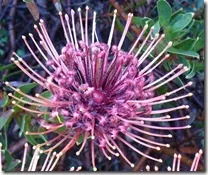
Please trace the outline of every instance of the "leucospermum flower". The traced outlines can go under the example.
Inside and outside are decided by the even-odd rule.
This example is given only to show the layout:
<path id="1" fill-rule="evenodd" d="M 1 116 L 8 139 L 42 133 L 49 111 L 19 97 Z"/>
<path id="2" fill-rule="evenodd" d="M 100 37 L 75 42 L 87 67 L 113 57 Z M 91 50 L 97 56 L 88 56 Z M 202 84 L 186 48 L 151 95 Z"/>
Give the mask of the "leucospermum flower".
<path id="1" fill-rule="evenodd" d="M 66 39 L 66 46 L 62 48 L 61 53 L 58 53 L 50 38 L 44 21 L 40 20 L 39 26 L 33 25 L 39 37 L 37 40 L 31 33 L 29 35 L 34 45 L 42 56 L 46 64 L 37 56 L 27 38 L 23 35 L 22 37 L 27 47 L 34 58 L 47 74 L 47 78 L 42 76 L 36 72 L 20 57 L 15 53 L 11 60 L 29 77 L 41 86 L 52 93 L 52 98 L 48 99 L 39 94 L 31 96 L 24 93 L 7 82 L 5 84 L 18 93 L 22 95 L 25 99 L 15 97 L 12 93 L 8 95 L 14 99 L 13 104 L 24 110 L 34 114 L 38 117 L 37 120 L 45 130 L 40 132 L 26 132 L 27 135 L 35 135 L 53 133 L 58 134 L 52 139 L 37 146 L 40 147 L 53 146 L 45 148 L 44 152 L 50 152 L 59 147 L 63 148 L 56 154 L 56 159 L 51 168 L 51 170 L 55 167 L 61 156 L 73 147 L 79 138 L 83 136 L 83 140 L 79 149 L 75 154 L 80 155 L 86 144 L 90 144 L 91 160 L 94 172 L 97 170 L 95 160 L 95 150 L 99 149 L 107 159 L 111 160 L 112 156 L 121 156 L 132 168 L 134 165 L 123 152 L 118 143 L 120 142 L 139 154 L 155 161 L 162 162 L 162 160 L 153 157 L 144 153 L 128 142 L 129 139 L 146 147 L 158 150 L 163 146 L 168 147 L 171 145 L 158 142 L 141 136 L 143 134 L 153 137 L 171 138 L 172 134 L 158 134 L 155 130 L 173 130 L 190 128 L 190 126 L 170 127 L 157 125 L 154 123 L 170 122 L 188 119 L 190 116 L 183 116 L 172 119 L 168 112 L 189 108 L 187 105 L 178 106 L 170 108 L 155 110 L 154 106 L 158 104 L 162 104 L 178 100 L 192 95 L 191 93 L 180 96 L 176 94 L 193 83 L 190 82 L 183 86 L 161 95 L 156 95 L 155 91 L 160 87 L 172 81 L 188 70 L 187 68 L 180 64 L 159 79 L 155 79 L 154 70 L 164 61 L 170 56 L 166 53 L 173 43 L 169 42 L 158 55 L 148 63 L 144 63 L 158 45 L 164 39 L 165 35 L 156 34 L 152 40 L 151 38 L 154 27 L 151 27 L 149 31 L 146 24 L 128 52 L 121 49 L 123 44 L 132 20 L 133 14 L 128 14 L 128 19 L 118 45 L 112 45 L 112 41 L 117 11 L 115 9 L 112 24 L 107 43 L 100 43 L 96 31 L 96 12 L 93 13 L 93 18 L 91 38 L 88 35 L 89 31 L 88 20 L 89 8 L 86 7 L 85 19 L 84 23 L 80 7 L 78 11 L 81 35 L 77 37 L 77 31 L 75 27 L 75 13 L 73 9 L 71 12 L 71 18 L 66 14 L 59 13 L 63 29 L 63 33 Z M 49 116 L 49 122 L 43 119 L 44 114 Z M 46 107 L 48 111 L 42 111 L 39 107 Z M 31 108 L 26 108 L 24 104 L 31 105 Z M 55 118 L 60 123 L 54 123 Z M 56 131 L 62 128 L 61 133 Z M 151 115 L 157 115 L 154 119 Z M 139 44 L 142 38 L 143 42 Z M 133 50 L 137 50 L 134 54 Z M 63 120 L 59 120 L 62 116 Z"/>

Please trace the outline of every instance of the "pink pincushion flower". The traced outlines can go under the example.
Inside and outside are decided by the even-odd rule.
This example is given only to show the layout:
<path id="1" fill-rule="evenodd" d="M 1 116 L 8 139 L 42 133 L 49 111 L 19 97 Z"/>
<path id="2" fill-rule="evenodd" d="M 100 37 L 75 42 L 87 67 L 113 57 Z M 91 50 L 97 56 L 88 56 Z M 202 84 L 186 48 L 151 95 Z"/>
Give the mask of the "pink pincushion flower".
<path id="1" fill-rule="evenodd" d="M 61 53 L 58 53 L 49 37 L 44 21 L 40 19 L 39 28 L 36 24 L 34 27 L 40 39 L 35 39 L 31 33 L 29 35 L 34 45 L 42 56 L 46 63 L 45 65 L 32 49 L 25 36 L 22 37 L 27 47 L 34 58 L 47 73 L 47 77 L 42 76 L 36 72 L 21 58 L 15 52 L 14 55 L 18 60 L 14 58 L 11 59 L 22 71 L 38 84 L 52 93 L 52 99 L 47 99 L 37 93 L 35 97 L 23 93 L 20 89 L 13 88 L 7 81 L 5 84 L 31 101 L 20 99 L 11 94 L 8 95 L 14 98 L 13 104 L 26 111 L 36 114 L 40 125 L 46 130 L 41 132 L 25 132 L 30 135 L 46 134 L 56 132 L 58 129 L 63 128 L 54 138 L 44 143 L 36 146 L 41 148 L 50 144 L 54 145 L 43 150 L 43 152 L 51 152 L 59 146 L 63 148 L 57 155 L 51 170 L 54 168 L 61 156 L 73 147 L 78 139 L 83 136 L 82 144 L 76 154 L 79 155 L 88 141 L 91 145 L 91 161 L 93 166 L 93 170 L 97 170 L 95 162 L 95 151 L 98 147 L 107 159 L 111 160 L 111 156 L 117 156 L 121 155 L 130 166 L 134 168 L 134 165 L 120 149 L 118 142 L 121 142 L 126 145 L 139 154 L 155 161 L 161 162 L 163 161 L 145 154 L 127 141 L 129 139 L 146 147 L 158 150 L 163 146 L 168 147 L 171 145 L 157 142 L 140 136 L 140 134 L 145 134 L 151 136 L 168 138 L 173 137 L 169 134 L 160 134 L 148 131 L 145 128 L 157 130 L 171 130 L 188 128 L 191 126 L 171 127 L 164 127 L 155 125 L 155 123 L 183 120 L 189 118 L 189 116 L 173 118 L 166 114 L 172 111 L 189 108 L 185 105 L 164 109 L 154 110 L 154 105 L 167 103 L 181 99 L 193 95 L 190 93 L 182 96 L 170 97 L 178 92 L 191 85 L 191 82 L 181 87 L 161 95 L 156 95 L 155 90 L 168 83 L 187 71 L 187 67 L 183 67 L 181 64 L 160 78 L 155 80 L 154 69 L 170 56 L 168 54 L 164 55 L 173 42 L 169 42 L 159 54 L 150 62 L 146 65 L 144 62 L 165 36 L 157 34 L 151 41 L 150 37 L 154 29 L 152 26 L 145 38 L 144 34 L 148 28 L 146 24 L 129 51 L 124 51 L 121 49 L 132 20 L 133 15 L 129 13 L 126 25 L 118 45 L 112 45 L 112 41 L 117 11 L 115 10 L 112 24 L 107 43 L 100 43 L 96 33 L 96 13 L 93 14 L 92 34 L 91 43 L 88 34 L 88 7 L 86 7 L 85 27 L 83 24 L 80 7 L 78 10 L 80 26 L 81 36 L 77 37 L 75 26 L 75 12 L 71 10 L 71 20 L 68 15 L 63 16 L 61 12 L 59 13 L 66 41 L 66 46 L 62 48 Z M 26 108 L 18 102 L 31 105 L 32 108 Z M 47 114 L 50 122 L 45 121 L 42 116 Z M 47 112 L 40 110 L 41 106 L 48 108 Z M 139 41 L 143 38 L 143 43 L 139 46 Z M 59 123 L 53 123 L 55 119 L 59 119 Z M 153 114 L 159 114 L 159 117 L 152 117 Z M 138 47 L 136 54 L 132 52 Z M 60 121 L 61 116 L 64 121 Z"/>

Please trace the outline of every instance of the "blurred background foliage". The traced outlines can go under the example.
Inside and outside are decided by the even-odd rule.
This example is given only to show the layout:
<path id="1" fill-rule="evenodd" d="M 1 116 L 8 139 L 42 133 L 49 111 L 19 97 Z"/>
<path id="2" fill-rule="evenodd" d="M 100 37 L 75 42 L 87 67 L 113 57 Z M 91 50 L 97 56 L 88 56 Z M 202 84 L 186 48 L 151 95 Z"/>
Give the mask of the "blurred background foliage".
<path id="1" fill-rule="evenodd" d="M 154 73 L 159 77 L 172 69 L 177 64 L 181 63 L 190 69 L 185 75 L 177 79 L 172 86 L 177 87 L 191 80 L 194 84 L 190 89 L 185 91 L 190 91 L 194 93 L 193 99 L 183 100 L 183 102 L 190 105 L 189 115 L 192 116 L 188 122 L 192 125 L 192 128 L 185 131 L 176 131 L 171 142 L 172 150 L 181 152 L 192 159 L 194 154 L 200 148 L 204 148 L 204 58 L 204 45 L 205 41 L 204 18 L 204 0 L 143 0 L 99 0 L 95 1 L 89 0 L 55 0 L 51 1 L 31 0 L 0 0 L 0 76 L 1 80 L 0 103 L 1 110 L 0 111 L 0 141 L 3 145 L 3 162 L 5 171 L 9 171 L 18 170 L 20 166 L 23 146 L 26 141 L 34 145 L 42 142 L 46 139 L 43 135 L 35 136 L 25 136 L 24 131 L 35 131 L 41 129 L 32 118 L 32 115 L 12 105 L 10 100 L 7 94 L 12 91 L 4 86 L 3 82 L 8 81 L 14 86 L 20 88 L 23 92 L 33 94 L 42 92 L 42 89 L 35 84 L 15 66 L 10 60 L 13 51 L 16 51 L 18 55 L 24 58 L 26 62 L 30 62 L 32 68 L 44 76 L 44 72 L 40 68 L 28 52 L 21 39 L 22 34 L 26 35 L 30 32 L 34 32 L 33 24 L 38 22 L 41 17 L 46 21 L 52 41 L 60 48 L 64 46 L 63 35 L 58 15 L 58 11 L 63 11 L 70 14 L 70 9 L 77 10 L 78 6 L 83 8 L 87 5 L 92 9 L 98 12 L 97 27 L 97 32 L 101 41 L 106 41 L 112 20 L 113 11 L 116 7 L 119 13 L 116 24 L 114 43 L 117 42 L 124 28 L 127 15 L 130 12 L 134 13 L 131 29 L 128 33 L 128 40 L 125 40 L 124 46 L 124 50 L 127 50 L 145 24 L 154 27 L 153 38 L 156 33 L 163 33 L 167 36 L 155 52 L 159 52 L 169 41 L 173 41 L 173 46 L 167 51 L 171 54 L 170 58 Z M 109 163 L 105 159 L 100 161 L 99 169 L 104 170 L 131 170 L 122 161 L 116 158 L 113 162 Z M 60 163 L 58 170 L 67 170 L 73 164 L 85 164 L 72 153 L 66 155 L 66 159 L 71 161 L 67 164 Z M 140 171 L 148 161 L 140 162 L 143 160 L 136 157 L 133 152 L 128 152 L 138 164 L 133 171 Z M 162 150 L 162 158 L 166 159 L 168 164 L 171 160 L 169 154 L 170 150 Z M 168 86 L 162 86 L 157 93 L 162 93 L 167 92 Z M 43 95 L 49 97 L 51 93 L 47 92 Z M 184 162 L 186 166 L 183 168 L 188 169 L 188 163 Z M 14 95 L 21 98 L 21 95 L 15 93 Z M 154 151 L 150 154 L 157 154 Z M 176 105 L 174 103 L 168 105 Z M 91 168 L 89 164 L 87 168 Z M 203 170 L 203 166 L 199 169 Z M 180 123 L 175 124 L 180 126 Z"/>

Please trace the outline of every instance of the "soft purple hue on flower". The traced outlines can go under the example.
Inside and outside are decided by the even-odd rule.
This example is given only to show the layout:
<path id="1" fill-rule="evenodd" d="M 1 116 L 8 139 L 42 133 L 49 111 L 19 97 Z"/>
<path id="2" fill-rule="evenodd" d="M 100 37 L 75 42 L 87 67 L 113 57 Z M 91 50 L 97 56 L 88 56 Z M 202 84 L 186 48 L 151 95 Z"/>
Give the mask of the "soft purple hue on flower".
<path id="1" fill-rule="evenodd" d="M 88 35 L 88 7 L 86 7 L 85 27 L 83 24 L 80 7 L 78 10 L 80 25 L 81 36 L 77 38 L 77 32 L 75 28 L 75 12 L 71 10 L 71 18 L 66 14 L 64 17 L 61 12 L 59 13 L 66 41 L 66 46 L 62 48 L 61 53 L 57 52 L 50 38 L 43 20 L 40 20 L 39 27 L 36 24 L 34 27 L 39 36 L 38 40 L 34 38 L 32 34 L 29 35 L 35 46 L 46 62 L 45 66 L 40 59 L 34 52 L 27 40 L 25 36 L 22 37 L 24 41 L 34 58 L 47 73 L 47 78 L 43 77 L 34 71 L 24 60 L 14 53 L 15 58 L 11 59 L 19 68 L 33 80 L 52 93 L 52 99 L 47 99 L 39 94 L 34 97 L 25 94 L 20 90 L 13 87 L 7 82 L 8 86 L 31 101 L 17 98 L 11 94 L 8 95 L 14 98 L 13 104 L 27 111 L 37 115 L 39 124 L 47 130 L 40 132 L 25 132 L 29 135 L 45 134 L 57 131 L 57 129 L 64 128 L 55 138 L 37 146 L 45 146 L 52 143 L 52 146 L 43 152 L 50 152 L 60 145 L 63 149 L 56 155 L 56 159 L 52 167 L 53 169 L 60 157 L 72 147 L 81 136 L 83 136 L 83 141 L 77 155 L 81 153 L 88 141 L 91 145 L 91 158 L 93 170 L 97 170 L 95 163 L 95 150 L 98 146 L 105 157 L 110 160 L 113 155 L 117 156 L 121 155 L 132 168 L 134 165 L 121 150 L 118 144 L 119 141 L 126 145 L 139 154 L 155 161 L 162 162 L 162 160 L 147 155 L 135 147 L 127 141 L 129 139 L 144 146 L 158 150 L 163 146 L 168 147 L 171 145 L 161 143 L 141 137 L 140 133 L 151 136 L 168 138 L 173 137 L 169 134 L 164 135 L 148 131 L 144 128 L 163 130 L 170 130 L 190 128 L 190 126 L 172 127 L 165 127 L 154 125 L 155 122 L 165 122 L 182 120 L 190 118 L 189 116 L 173 118 L 166 114 L 172 111 L 189 108 L 185 105 L 165 109 L 155 110 L 152 106 L 178 100 L 192 95 L 191 93 L 186 95 L 167 98 L 173 95 L 191 85 L 191 82 L 177 89 L 168 92 L 159 96 L 155 94 L 155 90 L 168 83 L 187 71 L 187 67 L 183 67 L 181 64 L 160 78 L 155 80 L 154 69 L 170 56 L 168 54 L 164 55 L 173 42 L 169 42 L 164 48 L 153 60 L 146 64 L 144 62 L 163 39 L 165 35 L 156 34 L 154 38 L 150 40 L 154 27 L 150 29 L 146 37 L 144 35 L 148 28 L 148 25 L 145 26 L 133 45 L 127 53 L 121 49 L 132 20 L 133 14 L 129 14 L 126 25 L 118 45 L 111 45 L 112 41 L 116 15 L 116 10 L 115 10 L 111 29 L 109 35 L 108 44 L 100 43 L 97 37 L 96 30 L 96 13 L 93 14 L 92 35 L 91 40 Z M 33 108 L 27 108 L 21 105 L 17 102 L 21 102 L 33 106 Z M 44 121 L 42 117 L 44 114 L 49 115 L 49 122 Z M 47 107 L 48 111 L 41 111 L 39 106 Z M 142 44 L 138 47 L 140 39 L 143 38 Z M 159 114 L 159 117 L 152 117 L 153 114 Z M 136 54 L 132 51 L 138 48 Z M 59 123 L 53 122 L 58 119 Z"/>

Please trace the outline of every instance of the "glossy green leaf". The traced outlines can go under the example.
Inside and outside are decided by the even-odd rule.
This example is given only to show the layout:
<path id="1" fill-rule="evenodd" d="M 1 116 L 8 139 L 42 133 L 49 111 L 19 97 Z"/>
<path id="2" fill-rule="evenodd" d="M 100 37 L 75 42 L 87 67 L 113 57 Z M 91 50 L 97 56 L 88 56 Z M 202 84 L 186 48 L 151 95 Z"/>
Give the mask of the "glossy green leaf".
<path id="1" fill-rule="evenodd" d="M 197 39 L 187 38 L 186 39 L 182 41 L 176 45 L 174 45 L 175 48 L 183 50 L 189 50 L 193 47 L 192 46 L 196 40 Z"/>
<path id="2" fill-rule="evenodd" d="M 7 111 L 2 113 L 0 117 L 0 130 L 4 127 L 6 123 L 9 119 L 13 112 L 11 108 L 10 110 Z"/>
<path id="3" fill-rule="evenodd" d="M 193 51 L 182 50 L 174 48 L 170 48 L 169 50 L 168 48 L 168 52 L 181 55 L 192 57 L 200 59 L 199 58 L 199 54 L 197 52 Z"/>
<path id="4" fill-rule="evenodd" d="M 157 8 L 159 17 L 159 21 L 160 25 L 165 27 L 165 24 L 166 26 L 169 22 L 172 14 L 172 10 L 170 4 L 165 0 L 159 0 L 157 3 Z"/>
<path id="5" fill-rule="evenodd" d="M 186 77 L 186 79 L 190 79 L 194 77 L 196 73 L 195 70 L 195 65 L 193 61 L 193 65 L 190 72 Z"/>
<path id="6" fill-rule="evenodd" d="M 154 38 L 156 34 L 158 34 L 160 30 L 160 24 L 158 20 L 154 25 L 154 29 L 152 33 L 152 37 Z"/>
<path id="7" fill-rule="evenodd" d="M 178 32 L 182 30 L 186 27 L 188 26 L 188 25 L 191 21 L 194 15 L 194 13 L 188 13 L 184 14 L 181 14 L 177 16 L 173 19 L 171 23 L 171 27 L 173 31 L 174 32 Z"/>
<path id="8" fill-rule="evenodd" d="M 8 95 L 5 95 L 4 99 L 1 100 L 0 98 L 0 107 L 2 107 L 2 108 L 6 106 L 9 100 L 9 99 Z"/>
<path id="9" fill-rule="evenodd" d="M 143 18 L 142 17 L 134 16 L 132 20 L 133 24 L 140 26 L 143 26 Z"/>

